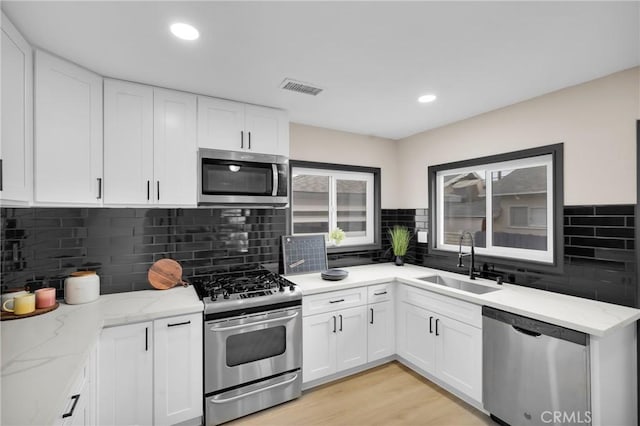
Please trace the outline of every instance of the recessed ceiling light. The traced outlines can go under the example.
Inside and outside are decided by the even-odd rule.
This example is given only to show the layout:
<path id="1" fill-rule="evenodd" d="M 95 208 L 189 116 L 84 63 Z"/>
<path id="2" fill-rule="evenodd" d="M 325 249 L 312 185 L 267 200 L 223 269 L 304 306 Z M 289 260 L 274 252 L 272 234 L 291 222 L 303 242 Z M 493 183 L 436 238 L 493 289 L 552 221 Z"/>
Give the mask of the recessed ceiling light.
<path id="1" fill-rule="evenodd" d="M 428 94 L 421 96 L 418 98 L 418 102 L 423 103 L 428 103 L 432 102 L 436 100 L 437 96 L 433 94 Z"/>
<path id="2" fill-rule="evenodd" d="M 175 23 L 170 26 L 171 32 L 177 37 L 181 39 L 190 41 L 195 40 L 199 38 L 199 34 L 198 30 L 194 27 L 188 24 L 182 23 Z"/>

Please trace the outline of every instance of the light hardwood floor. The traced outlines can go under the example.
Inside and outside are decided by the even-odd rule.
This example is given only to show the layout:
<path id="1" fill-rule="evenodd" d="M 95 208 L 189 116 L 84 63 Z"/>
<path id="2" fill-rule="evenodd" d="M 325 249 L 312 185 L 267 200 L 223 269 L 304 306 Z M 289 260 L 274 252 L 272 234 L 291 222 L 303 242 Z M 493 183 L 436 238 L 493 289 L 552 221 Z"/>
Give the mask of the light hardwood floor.
<path id="1" fill-rule="evenodd" d="M 476 426 L 495 425 L 488 416 L 479 411 L 398 363 L 392 362 L 368 371 L 307 391 L 298 399 L 267 410 L 227 423 L 231 426 L 294 426 L 323 425 L 358 426 L 362 425 L 447 426 Z"/>

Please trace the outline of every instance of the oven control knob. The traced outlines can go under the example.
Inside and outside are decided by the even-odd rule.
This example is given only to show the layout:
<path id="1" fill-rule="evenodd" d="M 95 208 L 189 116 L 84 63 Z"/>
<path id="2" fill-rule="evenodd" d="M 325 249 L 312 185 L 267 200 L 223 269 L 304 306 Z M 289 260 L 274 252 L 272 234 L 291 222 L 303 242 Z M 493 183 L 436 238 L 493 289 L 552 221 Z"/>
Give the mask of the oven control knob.
<path id="1" fill-rule="evenodd" d="M 292 282 L 289 287 L 290 291 L 295 291 L 295 286 Z"/>
<path id="2" fill-rule="evenodd" d="M 281 292 L 284 292 L 285 290 L 284 286 L 281 282 L 279 288 L 280 293 Z"/>

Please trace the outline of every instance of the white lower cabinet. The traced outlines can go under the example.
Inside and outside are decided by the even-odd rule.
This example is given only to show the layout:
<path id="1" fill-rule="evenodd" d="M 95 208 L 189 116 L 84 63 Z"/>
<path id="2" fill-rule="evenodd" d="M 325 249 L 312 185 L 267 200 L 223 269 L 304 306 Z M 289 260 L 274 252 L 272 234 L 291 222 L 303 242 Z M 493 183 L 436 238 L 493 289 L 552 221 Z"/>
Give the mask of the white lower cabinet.
<path id="1" fill-rule="evenodd" d="M 303 317 L 303 382 L 308 382 L 367 363 L 367 354 L 366 305 L 351 308 Z"/>
<path id="2" fill-rule="evenodd" d="M 202 315 L 198 313 L 103 329 L 99 350 L 98 425 L 168 425 L 199 418 L 202 414 Z"/>
<path id="3" fill-rule="evenodd" d="M 94 348 L 91 352 L 87 361 L 80 371 L 80 375 L 72 387 L 72 391 L 68 396 L 67 402 L 61 411 L 54 424 L 66 426 L 88 426 L 96 424 L 96 367 L 97 350 Z"/>
<path id="4" fill-rule="evenodd" d="M 153 371 L 152 322 L 145 322 L 108 328 L 104 329 L 101 335 L 99 346 L 98 410 L 98 425 L 149 425 L 153 423 L 152 399 L 153 395 Z"/>
<path id="5" fill-rule="evenodd" d="M 193 419 L 202 415 L 202 361 L 202 314 L 193 314 L 186 316 L 166 318 L 154 320 L 154 425 L 170 425 Z"/>
<path id="6" fill-rule="evenodd" d="M 398 293 L 397 334 L 397 354 L 419 368 L 432 375 L 450 387 L 481 403 L 482 399 L 482 346 L 481 307 L 441 295 L 407 286 L 400 286 Z M 443 315 L 443 311 L 450 315 L 455 312 L 460 314 L 456 319 Z"/>
<path id="7" fill-rule="evenodd" d="M 370 286 L 368 289 L 368 326 L 367 328 L 368 362 L 375 361 L 392 355 L 396 352 L 395 333 L 395 315 L 393 293 L 394 283 L 386 283 L 381 285 Z"/>
<path id="8" fill-rule="evenodd" d="M 428 372 L 435 372 L 435 336 L 433 332 L 433 315 L 430 315 L 428 311 L 405 302 L 398 303 L 398 312 L 396 324 L 397 328 L 397 354 L 414 364 L 418 367 Z M 430 333 L 430 322 L 432 331 Z"/>

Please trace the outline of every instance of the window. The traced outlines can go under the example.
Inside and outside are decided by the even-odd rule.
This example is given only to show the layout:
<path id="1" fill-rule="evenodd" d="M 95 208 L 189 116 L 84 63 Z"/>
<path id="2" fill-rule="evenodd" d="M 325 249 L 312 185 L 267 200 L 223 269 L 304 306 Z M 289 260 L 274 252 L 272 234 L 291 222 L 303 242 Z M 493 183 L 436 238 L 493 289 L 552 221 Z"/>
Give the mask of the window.
<path id="1" fill-rule="evenodd" d="M 338 247 L 346 247 L 379 245 L 377 229 L 379 225 L 379 169 L 330 165 L 318 163 L 298 162 L 292 161 L 291 177 L 291 212 L 292 234 L 300 234 L 329 233 L 337 227 L 345 231 L 345 238 Z"/>
<path id="2" fill-rule="evenodd" d="M 429 167 L 432 212 L 431 217 L 431 235 L 435 235 L 432 244 L 433 250 L 458 251 L 462 232 L 467 231 L 473 235 L 477 254 L 557 265 L 558 251 L 563 249 L 557 242 L 562 237 L 562 196 L 562 144 L 461 162 Z"/>

